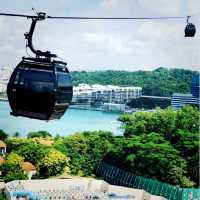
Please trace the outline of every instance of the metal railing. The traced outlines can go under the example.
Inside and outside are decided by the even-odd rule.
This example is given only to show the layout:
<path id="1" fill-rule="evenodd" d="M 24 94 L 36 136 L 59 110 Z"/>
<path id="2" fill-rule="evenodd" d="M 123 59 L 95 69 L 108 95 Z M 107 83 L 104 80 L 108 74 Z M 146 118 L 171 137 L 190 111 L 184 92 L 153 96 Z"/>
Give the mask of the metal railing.
<path id="1" fill-rule="evenodd" d="M 146 178 L 139 176 L 134 175 L 134 174 L 118 168 L 105 163 L 101 163 L 97 168 L 96 171 L 96 175 L 99 176 L 103 177 L 104 180 L 111 184 L 116 185 L 124 186 L 133 188 L 142 189 L 154 195 L 162 196 L 170 200 L 200 200 L 200 189 L 193 189 L 181 188 L 177 186 L 173 186 L 169 184 Z"/>

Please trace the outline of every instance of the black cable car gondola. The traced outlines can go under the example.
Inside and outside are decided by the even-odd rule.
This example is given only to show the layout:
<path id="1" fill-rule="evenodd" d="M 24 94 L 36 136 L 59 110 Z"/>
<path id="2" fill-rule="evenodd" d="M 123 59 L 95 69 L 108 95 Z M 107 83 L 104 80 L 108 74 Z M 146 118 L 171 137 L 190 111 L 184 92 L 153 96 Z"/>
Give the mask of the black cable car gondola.
<path id="1" fill-rule="evenodd" d="M 196 28 L 194 24 L 188 22 L 190 17 L 189 15 L 187 18 L 187 24 L 185 28 L 185 37 L 194 37 L 196 32 Z"/>
<path id="2" fill-rule="evenodd" d="M 8 98 L 10 106 L 12 111 L 11 114 L 15 116 L 21 116 L 43 120 L 47 120 L 58 119 L 62 116 L 68 107 L 72 99 L 72 95 L 73 93 L 71 77 L 67 68 L 66 67 L 66 63 L 61 61 L 51 59 L 56 57 L 56 55 L 49 52 L 43 52 L 39 50 L 35 50 L 32 44 L 32 37 L 37 21 L 45 19 L 45 13 L 38 13 L 38 16 L 32 18 L 32 22 L 31 27 L 29 33 L 26 33 L 25 36 L 28 42 L 27 46 L 31 49 L 32 52 L 36 54 L 36 58 L 22 58 L 22 60 L 15 69 L 12 74 L 8 84 L 7 91 Z"/>

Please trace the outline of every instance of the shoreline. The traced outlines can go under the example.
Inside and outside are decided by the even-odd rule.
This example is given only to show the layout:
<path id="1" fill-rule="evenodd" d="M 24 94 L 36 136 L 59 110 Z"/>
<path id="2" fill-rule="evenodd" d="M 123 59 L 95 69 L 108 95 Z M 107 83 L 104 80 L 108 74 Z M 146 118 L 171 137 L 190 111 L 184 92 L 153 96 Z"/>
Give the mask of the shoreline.
<path id="1" fill-rule="evenodd" d="M 4 98 L 1 98 L 0 96 L 0 102 L 8 102 L 8 99 Z"/>
<path id="2" fill-rule="evenodd" d="M 139 109 L 125 110 L 124 112 L 120 111 L 109 110 L 105 110 L 100 107 L 98 108 L 92 107 L 88 105 L 71 105 L 70 104 L 69 109 L 80 110 L 96 111 L 99 111 L 105 113 L 121 114 L 119 115 L 124 114 L 131 114 L 135 112 L 151 112 L 155 110 L 156 109 Z M 0 102 L 8 102 L 8 99 L 2 98 L 0 98 Z"/>
<path id="3" fill-rule="evenodd" d="M 85 110 L 96 111 L 100 111 L 105 113 L 109 113 L 122 114 L 126 112 L 115 111 L 107 110 L 109 111 L 104 110 L 101 108 L 100 107 L 98 108 L 93 107 L 89 106 L 86 106 L 82 105 L 84 106 L 78 105 L 72 105 L 68 108 L 72 109 Z"/>

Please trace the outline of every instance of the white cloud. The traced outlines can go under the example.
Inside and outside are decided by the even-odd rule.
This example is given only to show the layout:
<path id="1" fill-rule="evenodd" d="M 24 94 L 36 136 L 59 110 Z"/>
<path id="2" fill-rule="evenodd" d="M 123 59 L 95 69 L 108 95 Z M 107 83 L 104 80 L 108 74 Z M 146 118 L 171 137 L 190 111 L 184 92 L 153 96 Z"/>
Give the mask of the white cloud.
<path id="1" fill-rule="evenodd" d="M 100 3 L 100 7 L 101 7 L 106 10 L 113 11 L 115 11 L 123 15 L 124 14 L 135 16 L 150 16 L 148 15 L 155 16 L 175 16 L 184 15 L 182 16 L 194 14 L 199 12 L 200 2 L 199 0 L 175 0 L 171 1 L 167 0 L 102 0 Z"/>
<path id="2" fill-rule="evenodd" d="M 14 67 L 21 58 L 25 52 L 25 44 L 24 35 L 22 35 L 26 32 L 27 28 L 26 26 L 27 24 L 22 19 L 18 19 L 2 17 L 0 19 L 0 43 L 1 47 L 0 50 L 0 54 L 1 66 L 9 66 Z"/>
<path id="3" fill-rule="evenodd" d="M 128 5 L 130 2 L 130 0 L 102 0 L 101 4 L 100 4 L 102 7 L 108 9 L 106 8 L 110 9 L 125 5 Z"/>
<path id="4" fill-rule="evenodd" d="M 107 33 L 95 32 L 97 33 L 86 33 L 82 35 L 82 41 L 87 49 L 91 51 L 95 50 L 98 51 L 103 51 L 106 53 L 110 53 L 118 55 L 130 54 L 132 52 L 132 48 L 129 45 L 129 39 L 127 38 L 120 37 L 120 36 L 115 34 Z"/>
<path id="5" fill-rule="evenodd" d="M 165 16 L 178 15 L 180 10 L 181 0 L 175 0 L 171 1 L 167 0 L 139 0 L 139 6 L 147 12 L 147 14 L 149 13 L 156 16 L 160 16 L 158 15 Z"/>
<path id="6" fill-rule="evenodd" d="M 199 18 L 195 17 L 190 20 L 195 23 L 197 27 L 197 34 L 195 38 L 184 38 L 184 32 L 185 20 L 147 21 L 107 21 L 99 20 L 88 21 L 48 20 L 38 23 L 34 37 L 34 44 L 37 49 L 45 50 L 49 50 L 68 61 L 70 65 L 73 69 L 77 69 L 77 66 L 83 66 L 83 69 L 95 69 L 99 70 L 108 68 L 117 69 L 133 70 L 142 69 L 150 69 L 162 66 L 171 67 L 182 67 L 196 69 L 200 66 L 200 49 Z M 164 0 L 101 0 L 101 6 L 97 3 L 88 1 L 84 1 L 84 3 L 77 3 L 78 1 L 67 0 L 67 7 L 64 0 L 58 0 L 55 4 L 53 0 L 48 3 L 37 0 L 36 8 L 41 11 L 42 8 L 46 8 L 46 11 L 52 15 L 65 16 L 69 15 L 96 16 L 149 16 L 184 15 L 184 11 L 196 13 L 200 0 L 187 0 L 187 4 L 183 4 L 181 0 L 168 1 Z M 25 42 L 23 34 L 29 30 L 31 20 L 4 17 L 0 17 L 0 58 L 2 66 L 15 66 L 25 54 Z M 20 0 L 12 0 L 19 14 L 22 8 L 16 3 Z M 3 10 L 8 7 L 2 8 Z"/>

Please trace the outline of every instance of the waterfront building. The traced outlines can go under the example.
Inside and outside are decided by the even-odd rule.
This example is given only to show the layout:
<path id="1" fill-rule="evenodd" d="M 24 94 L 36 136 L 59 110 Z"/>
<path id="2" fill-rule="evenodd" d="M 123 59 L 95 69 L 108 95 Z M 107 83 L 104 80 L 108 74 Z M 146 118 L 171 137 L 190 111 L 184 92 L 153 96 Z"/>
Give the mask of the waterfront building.
<path id="1" fill-rule="evenodd" d="M 193 75 L 192 80 L 192 85 L 191 92 L 194 97 L 199 98 L 200 86 L 199 84 L 200 74 L 195 74 L 197 75 Z"/>
<path id="2" fill-rule="evenodd" d="M 105 111 L 109 112 L 110 111 L 121 112 L 125 112 L 126 106 L 125 104 L 121 104 L 109 103 L 104 103 L 102 107 L 102 110 Z"/>
<path id="3" fill-rule="evenodd" d="M 77 86 L 73 89 L 74 94 L 72 102 L 75 103 L 95 104 L 111 103 L 120 104 L 125 104 L 131 100 L 132 99 L 141 97 L 141 93 L 142 89 L 141 87 L 124 87 L 109 85 L 106 86 L 97 84 L 93 85 L 83 84 L 81 84 Z"/>
<path id="4" fill-rule="evenodd" d="M 6 86 L 4 84 L 0 83 L 0 93 L 2 93 L 6 91 Z"/>
<path id="5" fill-rule="evenodd" d="M 9 81 L 10 76 L 12 72 L 12 68 L 10 68 L 0 67 L 0 93 L 2 93 L 6 92 L 7 86 L 8 81 Z"/>
<path id="6" fill-rule="evenodd" d="M 72 103 L 77 104 L 82 104 L 80 103 L 86 104 L 90 104 L 91 100 L 91 97 L 93 89 L 92 86 L 91 86 L 87 84 L 79 84 L 78 86 L 74 86 L 73 89 L 73 96 Z"/>
<path id="7" fill-rule="evenodd" d="M 98 89 L 92 93 L 92 102 L 101 101 L 105 103 L 109 103 L 124 104 L 131 100 L 132 99 L 141 97 L 141 93 L 142 89 L 141 87 L 122 87 L 109 85 L 104 88 L 100 90 L 101 89 Z"/>
<path id="8" fill-rule="evenodd" d="M 191 94 L 175 93 L 172 95 L 172 99 L 171 104 L 174 109 L 178 109 L 184 106 L 185 105 L 192 105 L 197 107 L 198 109 L 200 106 L 199 89 L 200 89 L 199 84 L 199 80 L 200 76 L 199 73 L 197 74 L 192 76 L 191 90 Z"/>
<path id="9" fill-rule="evenodd" d="M 199 98 L 192 96 L 192 94 L 186 94 L 178 93 L 174 93 L 172 96 L 172 106 L 174 109 L 178 109 L 184 106 L 185 105 L 191 105 L 195 106 L 199 108 L 200 102 L 199 103 Z"/>

